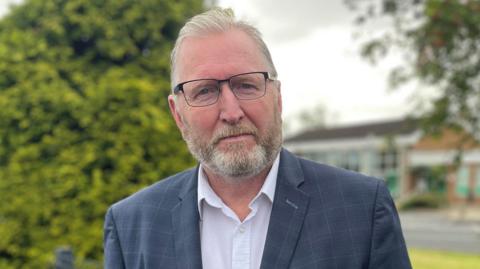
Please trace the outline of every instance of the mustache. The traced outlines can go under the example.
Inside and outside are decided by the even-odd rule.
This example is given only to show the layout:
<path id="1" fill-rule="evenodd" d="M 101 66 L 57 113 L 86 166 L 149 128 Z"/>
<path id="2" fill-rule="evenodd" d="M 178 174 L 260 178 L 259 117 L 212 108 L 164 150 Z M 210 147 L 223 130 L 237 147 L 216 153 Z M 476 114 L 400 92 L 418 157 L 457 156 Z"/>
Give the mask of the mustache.
<path id="1" fill-rule="evenodd" d="M 212 138 L 213 145 L 217 145 L 220 141 L 221 140 L 227 137 L 242 135 L 250 135 L 254 136 L 255 140 L 257 140 L 257 129 L 252 126 L 242 125 L 238 125 L 236 126 L 226 126 L 219 130 L 215 133 L 213 139 Z"/>

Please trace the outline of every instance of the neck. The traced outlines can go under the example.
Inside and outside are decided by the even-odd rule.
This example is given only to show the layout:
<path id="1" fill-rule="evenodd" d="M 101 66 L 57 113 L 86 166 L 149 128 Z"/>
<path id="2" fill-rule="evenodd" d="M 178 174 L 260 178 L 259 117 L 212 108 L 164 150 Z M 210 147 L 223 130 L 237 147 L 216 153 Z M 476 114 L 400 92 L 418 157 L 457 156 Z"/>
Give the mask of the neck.
<path id="1" fill-rule="evenodd" d="M 262 187 L 273 164 L 270 164 L 258 174 L 254 176 L 245 178 L 230 178 L 213 173 L 207 166 L 203 166 L 203 170 L 212 189 L 222 200 L 228 207 L 234 211 L 242 222 L 247 217 L 250 212 L 249 204 L 258 193 Z"/>

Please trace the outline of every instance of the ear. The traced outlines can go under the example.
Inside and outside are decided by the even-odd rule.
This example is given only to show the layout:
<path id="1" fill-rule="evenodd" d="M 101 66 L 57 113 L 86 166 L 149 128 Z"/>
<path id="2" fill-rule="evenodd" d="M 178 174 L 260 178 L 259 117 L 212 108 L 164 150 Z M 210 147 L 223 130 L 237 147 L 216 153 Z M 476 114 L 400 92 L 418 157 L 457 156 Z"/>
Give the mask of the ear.
<path id="1" fill-rule="evenodd" d="M 175 121 L 177 126 L 180 130 L 182 132 L 183 132 L 184 122 L 183 124 L 182 118 L 178 110 L 177 105 L 175 98 L 176 97 L 171 94 L 168 96 L 168 100 L 170 111 Z"/>
<path id="2" fill-rule="evenodd" d="M 281 87 L 281 82 L 278 80 L 276 81 L 275 82 L 278 93 L 277 91 L 278 96 L 277 94 L 277 99 L 279 111 L 281 114 L 282 110 L 282 104 Z"/>

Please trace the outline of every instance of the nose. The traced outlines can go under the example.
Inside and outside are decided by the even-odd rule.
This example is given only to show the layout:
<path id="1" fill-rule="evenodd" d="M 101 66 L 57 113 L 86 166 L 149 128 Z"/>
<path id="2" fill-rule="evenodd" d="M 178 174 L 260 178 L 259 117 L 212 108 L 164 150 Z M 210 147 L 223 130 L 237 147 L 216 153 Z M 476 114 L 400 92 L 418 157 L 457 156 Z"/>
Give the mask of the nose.
<path id="1" fill-rule="evenodd" d="M 243 110 L 239 101 L 231 89 L 228 83 L 223 83 L 220 85 L 221 89 L 220 94 L 218 102 L 220 113 L 219 118 L 224 122 L 231 125 L 236 124 L 243 119 L 245 115 Z"/>

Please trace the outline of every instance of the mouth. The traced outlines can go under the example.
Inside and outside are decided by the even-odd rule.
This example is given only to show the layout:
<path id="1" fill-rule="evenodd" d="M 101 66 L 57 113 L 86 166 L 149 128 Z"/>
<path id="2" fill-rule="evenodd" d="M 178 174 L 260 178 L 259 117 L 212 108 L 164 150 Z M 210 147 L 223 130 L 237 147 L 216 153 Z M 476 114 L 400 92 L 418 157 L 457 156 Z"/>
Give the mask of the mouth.
<path id="1" fill-rule="evenodd" d="M 255 139 L 253 134 L 251 133 L 240 133 L 238 134 L 232 134 L 220 137 L 221 138 L 218 138 L 215 144 L 220 144 L 218 143 L 225 142 L 230 143 L 241 142 L 250 139 Z"/>

